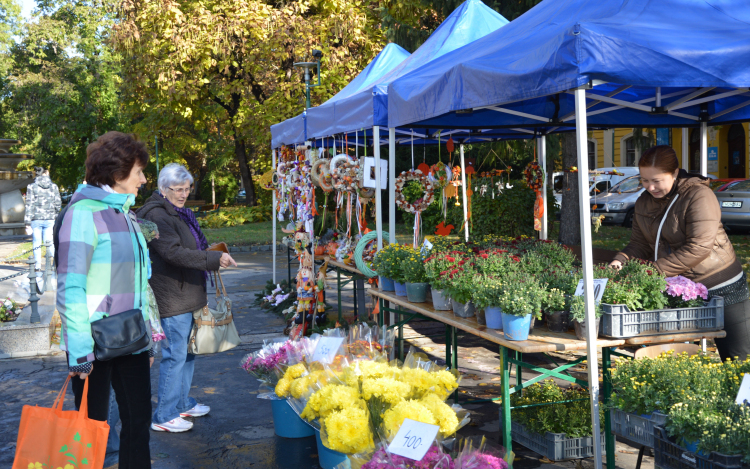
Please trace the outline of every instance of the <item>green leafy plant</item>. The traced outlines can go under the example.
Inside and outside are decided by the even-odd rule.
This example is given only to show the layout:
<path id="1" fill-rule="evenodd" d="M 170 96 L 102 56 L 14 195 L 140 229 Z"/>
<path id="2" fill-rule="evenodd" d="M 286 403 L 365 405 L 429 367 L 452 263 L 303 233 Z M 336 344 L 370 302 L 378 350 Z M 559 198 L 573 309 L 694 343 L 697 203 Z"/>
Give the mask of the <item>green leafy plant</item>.
<path id="1" fill-rule="evenodd" d="M 427 275 L 423 259 L 418 251 L 414 250 L 411 256 L 403 260 L 401 266 L 405 281 L 411 283 L 423 283 L 427 282 Z"/>
<path id="2" fill-rule="evenodd" d="M 513 275 L 502 279 L 502 290 L 497 300 L 496 306 L 500 307 L 503 313 L 522 317 L 532 313 L 537 319 L 541 318 L 541 314 L 542 302 L 546 292 L 544 287 L 537 282 L 533 277 L 523 274 Z"/>
<path id="3" fill-rule="evenodd" d="M 419 181 L 415 180 L 410 180 L 405 183 L 402 190 L 402 194 L 407 202 L 412 203 L 418 200 L 423 198 L 424 194 L 424 189 L 422 185 Z"/>
<path id="4" fill-rule="evenodd" d="M 551 313 L 553 312 L 565 310 L 566 302 L 566 294 L 561 290 L 556 288 L 552 288 L 545 291 L 544 297 L 542 299 L 542 307 L 543 311 Z"/>
<path id="5" fill-rule="evenodd" d="M 198 219 L 200 227 L 206 229 L 212 229 L 237 226 L 249 223 L 253 223 L 271 220 L 271 206 L 256 206 L 254 207 L 233 207 L 222 209 L 216 213 L 211 213 Z"/>
<path id="6" fill-rule="evenodd" d="M 568 300 L 570 315 L 570 319 L 581 323 L 585 323 L 585 299 L 583 295 L 579 296 L 568 296 Z M 595 304 L 595 318 L 600 318 L 603 314 L 599 303 Z"/>
<path id="7" fill-rule="evenodd" d="M 516 393 L 511 396 L 511 402 L 514 407 L 519 406 L 566 401 L 573 401 L 562 403 L 513 410 L 513 419 L 527 427 L 531 431 L 543 435 L 548 432 L 565 434 L 569 437 L 576 438 L 590 436 L 592 427 L 590 407 L 589 394 L 586 389 L 576 387 L 569 389 L 564 389 L 559 386 L 551 379 L 536 383 L 524 389 L 523 393 Z M 600 409 L 600 420 L 604 420 L 604 409 Z"/>
<path id="8" fill-rule="evenodd" d="M 483 275 L 475 277 L 474 288 L 472 292 L 472 301 L 477 308 L 497 307 L 499 298 L 503 292 L 503 285 L 500 279 L 492 276 Z"/>
<path id="9" fill-rule="evenodd" d="M 385 247 L 375 255 L 373 260 L 372 269 L 382 277 L 389 278 L 403 284 L 406 281 L 403 269 L 403 262 L 408 258 L 412 256 L 415 250 L 409 246 L 392 243 Z"/>

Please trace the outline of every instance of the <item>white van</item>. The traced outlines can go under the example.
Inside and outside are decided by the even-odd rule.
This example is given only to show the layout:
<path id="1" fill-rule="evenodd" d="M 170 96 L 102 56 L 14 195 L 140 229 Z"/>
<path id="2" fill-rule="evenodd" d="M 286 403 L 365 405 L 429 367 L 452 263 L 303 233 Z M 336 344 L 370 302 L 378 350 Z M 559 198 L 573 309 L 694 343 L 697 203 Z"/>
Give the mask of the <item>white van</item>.
<path id="1" fill-rule="evenodd" d="M 639 167 L 606 167 L 589 171 L 590 194 L 592 197 L 596 194 L 602 194 L 608 191 L 610 188 L 626 178 L 639 174 Z M 561 205 L 563 182 L 564 172 L 553 172 L 553 190 L 558 207 Z"/>

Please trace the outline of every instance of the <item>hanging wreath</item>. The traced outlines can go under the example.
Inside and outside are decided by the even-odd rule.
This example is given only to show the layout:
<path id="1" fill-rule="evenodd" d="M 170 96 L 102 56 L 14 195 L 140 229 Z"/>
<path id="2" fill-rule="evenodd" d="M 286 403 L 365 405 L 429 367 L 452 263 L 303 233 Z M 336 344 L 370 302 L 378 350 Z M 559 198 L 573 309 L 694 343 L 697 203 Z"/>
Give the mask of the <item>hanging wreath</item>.
<path id="1" fill-rule="evenodd" d="M 333 188 L 341 192 L 346 191 L 356 193 L 359 186 L 358 181 L 358 174 L 359 166 L 358 162 L 347 160 L 336 165 L 332 173 L 332 178 Z"/>
<path id="2" fill-rule="evenodd" d="M 401 173 L 395 182 L 395 202 L 400 208 L 410 213 L 416 213 L 424 211 L 434 201 L 434 190 L 433 183 L 419 170 L 411 170 Z M 412 202 L 407 201 L 403 193 L 404 187 L 410 181 L 416 181 L 421 185 L 422 191 L 421 196 Z"/>
<path id="3" fill-rule="evenodd" d="M 317 159 L 312 165 L 311 173 L 311 177 L 314 184 L 320 187 L 320 180 L 327 176 L 330 180 L 330 173 L 329 169 L 330 165 L 330 161 L 327 159 Z"/>
<path id="4" fill-rule="evenodd" d="M 526 183 L 528 187 L 535 191 L 540 191 L 542 188 L 544 175 L 540 167 L 536 162 L 533 162 L 528 164 L 524 171 L 525 179 Z"/>

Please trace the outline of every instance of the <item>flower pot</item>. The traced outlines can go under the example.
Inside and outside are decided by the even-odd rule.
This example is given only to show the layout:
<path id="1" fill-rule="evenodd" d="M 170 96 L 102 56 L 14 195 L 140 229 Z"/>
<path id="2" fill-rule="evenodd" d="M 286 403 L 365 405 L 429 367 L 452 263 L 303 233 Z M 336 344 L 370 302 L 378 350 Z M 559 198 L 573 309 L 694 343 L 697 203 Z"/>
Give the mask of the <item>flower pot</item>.
<path id="1" fill-rule="evenodd" d="M 477 324 L 480 326 L 486 326 L 486 322 L 485 311 L 484 309 L 476 309 L 475 307 L 475 312 Z"/>
<path id="2" fill-rule="evenodd" d="M 503 330 L 502 311 L 499 307 L 486 307 L 485 310 L 485 318 L 487 327 L 491 329 L 499 330 Z"/>
<path id="3" fill-rule="evenodd" d="M 380 289 L 383 291 L 393 291 L 395 290 L 394 281 L 391 279 L 385 277 L 379 276 L 379 281 Z"/>
<path id="4" fill-rule="evenodd" d="M 458 317 L 466 318 L 475 316 L 475 308 L 472 302 L 470 300 L 467 304 L 460 303 L 452 299 L 451 300 L 452 307 L 454 314 Z"/>
<path id="5" fill-rule="evenodd" d="M 350 467 L 348 457 L 344 454 L 327 448 L 323 443 L 320 435 L 320 431 L 315 431 L 319 461 L 319 465 L 324 469 L 334 469 L 340 464 L 344 463 L 344 467 Z"/>
<path id="6" fill-rule="evenodd" d="M 394 279 L 394 282 L 395 292 L 397 296 L 401 296 L 403 297 L 407 296 L 406 285 L 403 283 L 396 282 Z"/>
<path id="7" fill-rule="evenodd" d="M 451 310 L 451 306 L 450 299 L 445 296 L 442 290 L 432 289 L 431 293 L 433 305 L 433 309 L 440 311 L 447 311 Z"/>
<path id="8" fill-rule="evenodd" d="M 576 337 L 580 340 L 586 340 L 587 335 L 587 331 L 585 322 L 580 324 L 577 320 L 573 320 L 573 325 L 574 323 Z M 597 338 L 599 332 L 600 322 L 600 318 L 596 318 L 595 322 L 596 336 Z"/>
<path id="9" fill-rule="evenodd" d="M 503 330 L 506 339 L 516 341 L 522 341 L 527 340 L 530 330 L 530 326 L 532 315 L 530 314 L 523 316 L 516 316 L 504 313 L 502 313 Z"/>
<path id="10" fill-rule="evenodd" d="M 315 435 L 315 429 L 307 424 L 291 407 L 285 399 L 279 399 L 277 400 L 271 400 L 272 413 L 273 417 L 274 429 L 275 434 L 281 437 L 288 438 L 303 438 Z"/>
<path id="11" fill-rule="evenodd" d="M 408 301 L 415 303 L 424 303 L 426 300 L 426 295 L 427 291 L 428 283 L 413 283 L 407 282 L 406 287 L 407 297 Z"/>
<path id="12" fill-rule="evenodd" d="M 547 321 L 548 329 L 552 332 L 567 332 L 570 326 L 569 311 L 555 311 L 547 314 Z"/>

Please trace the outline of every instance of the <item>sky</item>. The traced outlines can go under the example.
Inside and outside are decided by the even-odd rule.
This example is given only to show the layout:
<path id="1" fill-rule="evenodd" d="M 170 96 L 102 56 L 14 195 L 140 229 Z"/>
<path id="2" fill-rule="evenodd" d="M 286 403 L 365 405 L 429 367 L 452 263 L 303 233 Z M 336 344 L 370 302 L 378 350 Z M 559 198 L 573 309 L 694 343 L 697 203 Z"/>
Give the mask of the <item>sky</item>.
<path id="1" fill-rule="evenodd" d="M 31 12 L 35 6 L 36 5 L 35 0 L 18 0 L 21 5 L 22 11 L 22 16 L 28 20 L 31 16 Z"/>

